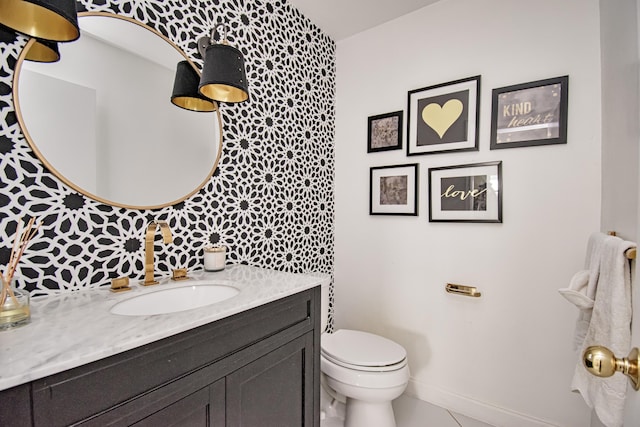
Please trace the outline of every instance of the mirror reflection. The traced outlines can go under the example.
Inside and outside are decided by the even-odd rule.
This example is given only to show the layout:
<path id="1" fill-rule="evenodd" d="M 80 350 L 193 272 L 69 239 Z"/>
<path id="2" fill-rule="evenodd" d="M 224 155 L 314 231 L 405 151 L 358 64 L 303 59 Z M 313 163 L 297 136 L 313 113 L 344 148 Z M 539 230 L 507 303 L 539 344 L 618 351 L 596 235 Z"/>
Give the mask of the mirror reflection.
<path id="1" fill-rule="evenodd" d="M 77 190 L 97 200 L 118 206 L 137 208 L 154 208 L 169 205 L 182 200 L 200 189 L 213 173 L 219 156 L 222 136 L 219 112 L 203 113 L 184 110 L 171 104 L 170 100 L 177 63 L 186 59 L 185 55 L 164 37 L 148 28 L 115 15 L 97 14 L 81 14 L 79 18 L 82 35 L 78 41 L 59 45 L 61 60 L 55 63 L 38 63 L 19 59 L 14 85 L 16 107 L 23 130 L 33 149 L 47 167 L 62 180 Z"/>

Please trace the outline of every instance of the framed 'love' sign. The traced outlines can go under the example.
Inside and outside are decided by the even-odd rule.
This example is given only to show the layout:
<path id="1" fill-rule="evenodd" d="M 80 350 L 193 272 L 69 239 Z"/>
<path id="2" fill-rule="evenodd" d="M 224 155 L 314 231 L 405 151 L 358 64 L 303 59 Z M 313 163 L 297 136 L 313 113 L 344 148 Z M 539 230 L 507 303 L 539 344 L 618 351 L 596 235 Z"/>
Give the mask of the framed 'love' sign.
<path id="1" fill-rule="evenodd" d="M 490 162 L 433 168 L 429 168 L 429 222 L 487 222 L 502 223 L 502 184 L 501 169 L 502 161 Z"/>
<path id="2" fill-rule="evenodd" d="M 480 75 L 468 78 L 414 90 L 408 92 L 407 151 L 407 155 L 431 154 L 455 151 L 478 151 L 478 135 Z"/>

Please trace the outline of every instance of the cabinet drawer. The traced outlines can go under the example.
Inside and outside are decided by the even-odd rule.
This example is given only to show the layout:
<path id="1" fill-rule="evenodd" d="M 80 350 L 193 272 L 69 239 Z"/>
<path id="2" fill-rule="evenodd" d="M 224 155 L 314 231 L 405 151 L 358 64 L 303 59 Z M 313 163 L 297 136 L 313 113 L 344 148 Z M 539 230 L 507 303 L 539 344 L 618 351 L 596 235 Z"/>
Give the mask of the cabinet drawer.
<path id="1" fill-rule="evenodd" d="M 225 378 L 220 379 L 211 384 L 206 385 L 198 384 L 203 382 L 196 373 L 134 399 L 76 425 L 83 427 L 134 426 L 140 427 L 145 426 L 204 426 L 221 427 L 225 425 L 226 414 L 225 403 Z"/>

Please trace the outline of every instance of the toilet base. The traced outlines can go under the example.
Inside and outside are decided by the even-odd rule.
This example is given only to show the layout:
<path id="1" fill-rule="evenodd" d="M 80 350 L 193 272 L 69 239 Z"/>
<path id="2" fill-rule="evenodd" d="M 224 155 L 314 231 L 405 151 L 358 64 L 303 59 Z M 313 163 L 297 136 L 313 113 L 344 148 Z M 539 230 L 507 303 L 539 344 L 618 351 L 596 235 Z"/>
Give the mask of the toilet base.
<path id="1" fill-rule="evenodd" d="M 374 426 L 379 427 L 397 427 L 391 402 L 369 402 L 348 398 L 347 399 L 345 420 L 344 427 L 351 427 Z"/>
<path id="2" fill-rule="evenodd" d="M 394 371 L 383 373 L 392 375 L 384 377 L 379 377 L 378 381 L 386 378 L 398 381 L 388 381 L 388 385 L 383 388 L 368 388 L 344 383 L 323 373 L 324 384 L 327 388 L 329 393 L 333 392 L 334 397 L 344 397 L 345 401 L 344 427 L 396 427 L 392 405 L 392 401 L 401 395 L 406 388 L 408 382 L 409 372 L 408 367 L 404 366 L 399 373 Z"/>

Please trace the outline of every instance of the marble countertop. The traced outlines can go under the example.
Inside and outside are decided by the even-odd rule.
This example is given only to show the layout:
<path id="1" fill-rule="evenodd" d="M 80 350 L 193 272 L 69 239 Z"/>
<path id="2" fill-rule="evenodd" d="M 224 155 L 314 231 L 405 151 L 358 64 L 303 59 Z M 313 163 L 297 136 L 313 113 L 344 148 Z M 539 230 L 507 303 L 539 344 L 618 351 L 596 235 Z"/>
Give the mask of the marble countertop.
<path id="1" fill-rule="evenodd" d="M 24 326 L 0 332 L 0 391 L 138 347 L 247 310 L 319 285 L 329 283 L 330 277 L 324 274 L 293 274 L 243 265 L 233 265 L 220 272 L 190 272 L 189 277 L 195 280 L 214 280 L 240 288 L 240 293 L 233 298 L 208 306 L 176 313 L 144 316 L 126 316 L 111 314 L 109 310 L 116 303 L 144 293 L 188 285 L 189 281 L 173 282 L 165 278 L 159 285 L 146 287 L 131 283 L 132 291 L 113 293 L 106 287 L 64 293 L 54 296 L 31 298 L 31 322 Z"/>

